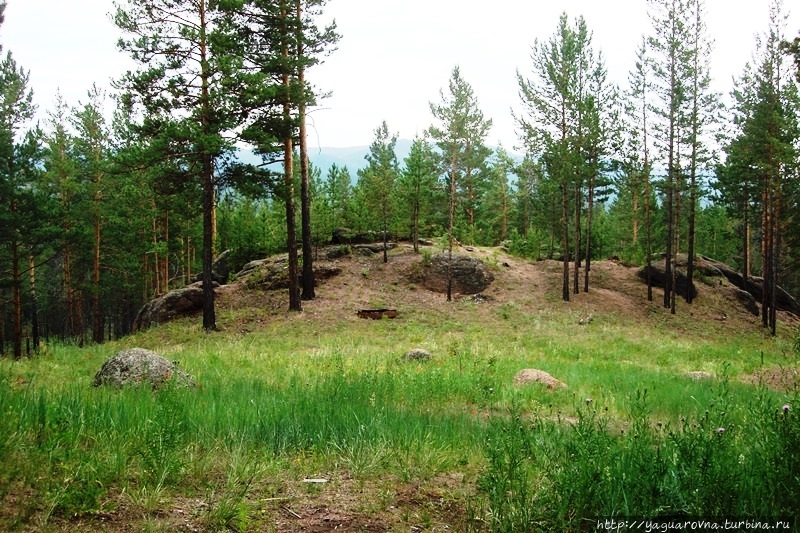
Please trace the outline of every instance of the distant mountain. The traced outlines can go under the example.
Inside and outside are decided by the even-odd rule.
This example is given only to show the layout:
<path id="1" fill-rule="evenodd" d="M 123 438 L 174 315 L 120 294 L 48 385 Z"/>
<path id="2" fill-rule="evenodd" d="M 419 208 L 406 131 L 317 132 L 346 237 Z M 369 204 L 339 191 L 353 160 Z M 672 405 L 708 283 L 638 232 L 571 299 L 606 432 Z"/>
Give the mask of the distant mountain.
<path id="1" fill-rule="evenodd" d="M 357 146 L 353 147 L 309 147 L 309 158 L 312 165 L 320 170 L 322 178 L 325 179 L 331 166 L 335 164 L 341 168 L 347 166 L 354 184 L 358 179 L 357 171 L 367 166 L 366 156 L 369 152 L 369 146 Z M 405 158 L 409 155 L 413 141 L 408 139 L 398 139 L 395 150 L 398 161 L 402 169 Z M 239 151 L 239 159 L 245 163 L 259 164 L 259 158 L 251 153 Z M 519 162 L 523 159 L 521 155 L 511 152 L 512 157 Z"/>
<path id="2" fill-rule="evenodd" d="M 321 170 L 323 179 L 327 174 L 331 166 L 335 164 L 340 168 L 346 166 L 350 172 L 355 182 L 357 175 L 357 171 L 367 166 L 366 156 L 369 152 L 369 146 L 359 146 L 355 147 L 322 147 L 309 149 L 309 158 L 312 164 Z M 399 163 L 403 166 L 403 161 L 409 154 L 412 143 L 412 141 L 407 139 L 398 139 L 395 152 Z"/>

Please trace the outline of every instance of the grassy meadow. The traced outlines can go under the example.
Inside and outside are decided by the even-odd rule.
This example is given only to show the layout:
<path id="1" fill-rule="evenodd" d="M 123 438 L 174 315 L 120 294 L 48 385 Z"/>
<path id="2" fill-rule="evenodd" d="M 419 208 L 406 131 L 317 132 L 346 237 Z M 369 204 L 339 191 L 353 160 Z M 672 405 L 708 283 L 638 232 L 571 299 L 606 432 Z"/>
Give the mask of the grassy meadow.
<path id="1" fill-rule="evenodd" d="M 645 325 L 610 314 L 580 326 L 574 306 L 529 311 L 512 303 L 494 305 L 458 302 L 405 314 L 395 320 L 368 321 L 347 317 L 312 320 L 306 315 L 274 314 L 264 326 L 243 334 L 238 328 L 248 310 L 226 310 L 220 314 L 221 333 L 204 334 L 197 319 L 183 320 L 101 346 L 46 346 L 39 357 L 0 363 L 0 530 L 286 531 L 340 529 L 351 531 L 580 531 L 600 516 L 797 516 L 800 487 L 800 403 L 796 392 L 761 386 L 746 378 L 763 370 L 797 369 L 793 332 L 786 328 L 774 340 L 757 330 L 735 332 L 712 325 L 699 329 L 690 316 L 671 317 L 660 309 Z M 90 382 L 104 360 L 121 348 L 137 346 L 153 350 L 178 363 L 200 383 L 196 388 L 97 390 Z M 514 385 L 513 376 L 524 367 L 545 370 L 569 386 L 561 389 Z M 422 347 L 433 354 L 429 361 L 405 361 L 405 351 Z M 696 380 L 684 376 L 689 371 L 709 371 L 715 378 Z"/>

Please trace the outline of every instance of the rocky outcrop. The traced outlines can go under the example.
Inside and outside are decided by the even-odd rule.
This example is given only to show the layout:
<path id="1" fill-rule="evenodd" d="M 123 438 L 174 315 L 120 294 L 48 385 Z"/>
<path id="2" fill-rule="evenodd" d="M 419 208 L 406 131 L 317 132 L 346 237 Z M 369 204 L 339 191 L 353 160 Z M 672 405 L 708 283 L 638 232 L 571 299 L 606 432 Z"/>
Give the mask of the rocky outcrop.
<path id="1" fill-rule="evenodd" d="M 145 329 L 160 324 L 166 323 L 176 319 L 194 315 L 202 311 L 203 303 L 203 294 L 202 283 L 196 283 L 184 288 L 173 290 L 146 303 L 139 312 L 134 322 L 134 331 Z"/>
<path id="2" fill-rule="evenodd" d="M 747 311 L 753 315 L 758 316 L 760 313 L 760 308 L 758 304 L 752 294 L 746 291 L 734 287 L 733 289 L 732 289 L 737 300 Z"/>
<path id="3" fill-rule="evenodd" d="M 383 237 L 384 233 L 381 231 L 373 231 L 357 232 L 348 228 L 336 228 L 333 232 L 331 242 L 331 244 L 340 245 L 373 244 L 371 243 L 383 242 Z M 392 238 L 388 233 L 387 231 L 387 237 Z"/>
<path id="4" fill-rule="evenodd" d="M 451 266 L 448 253 L 441 253 L 434 256 L 429 263 L 418 268 L 412 276 L 412 281 L 421 283 L 430 290 L 446 294 L 448 286 L 448 274 L 452 274 L 452 292 L 463 294 L 479 294 L 488 288 L 494 280 L 494 276 L 480 259 L 460 254 L 453 254 Z"/>
<path id="5" fill-rule="evenodd" d="M 274 257 L 253 261 L 245 265 L 241 271 L 236 274 L 237 279 L 242 280 L 248 289 L 273 290 L 288 289 L 289 285 L 288 270 L 289 263 L 287 254 Z M 314 262 L 314 269 L 315 283 L 328 279 L 341 273 L 341 268 L 335 264 L 319 262 Z"/>
<path id="6" fill-rule="evenodd" d="M 212 281 L 221 285 L 227 284 L 229 280 L 231 271 L 231 250 L 226 250 L 220 254 L 212 263 Z M 196 282 L 201 282 L 203 278 L 203 271 L 194 276 L 193 280 Z"/>
<path id="7" fill-rule="evenodd" d="M 384 249 L 384 244 L 382 243 L 362 244 L 352 246 L 355 251 L 367 250 L 373 254 L 382 253 Z M 397 247 L 397 243 L 393 242 L 386 242 L 386 250 L 391 250 Z"/>
<path id="8" fill-rule="evenodd" d="M 105 385 L 117 387 L 146 384 L 156 388 L 170 380 L 181 386 L 195 386 L 195 380 L 190 376 L 177 368 L 177 364 L 151 351 L 139 348 L 132 348 L 119 352 L 106 361 L 94 377 L 93 385 L 96 387 Z"/>
<path id="9" fill-rule="evenodd" d="M 758 304 L 763 300 L 763 288 L 764 282 L 762 277 L 751 276 L 745 280 L 741 273 L 725 264 L 705 256 L 698 256 L 695 261 L 695 270 L 700 274 L 709 278 L 716 278 L 723 279 L 741 291 L 735 293 L 736 298 L 745 308 L 749 312 L 757 316 L 760 312 Z M 686 277 L 687 254 L 680 254 L 676 260 L 677 293 L 686 298 L 687 290 L 691 290 L 694 298 L 697 293 L 693 283 L 689 286 L 689 281 Z M 776 287 L 776 308 L 800 316 L 800 305 L 797 300 L 781 287 Z M 665 270 L 665 263 L 661 261 L 653 264 L 651 272 L 654 286 L 664 287 Z M 646 280 L 646 269 L 642 268 L 638 274 L 641 279 Z"/>
<path id="10" fill-rule="evenodd" d="M 751 294 L 753 301 L 751 303 L 749 298 L 741 296 L 737 292 L 737 297 L 745 306 L 748 311 L 756 315 L 759 315 L 758 305 L 763 299 L 763 289 L 764 281 L 762 277 L 750 276 L 746 281 L 743 275 L 729 266 L 710 258 L 703 256 L 699 256 L 697 260 L 698 264 L 710 267 L 716 271 L 730 283 L 742 291 Z M 776 308 L 800 316 L 800 305 L 794 297 L 781 287 L 776 287 Z M 703 272 L 707 275 L 712 275 L 711 273 Z"/>
<path id="11" fill-rule="evenodd" d="M 685 299 L 688 299 L 690 294 L 692 299 L 696 298 L 698 293 L 694 283 L 687 278 L 686 271 L 678 267 L 675 270 L 676 293 Z M 663 288 L 666 286 L 666 263 L 662 261 L 660 262 L 654 262 L 650 265 L 649 270 L 652 286 Z M 648 274 L 648 267 L 644 266 L 637 274 L 639 278 L 646 282 Z"/>

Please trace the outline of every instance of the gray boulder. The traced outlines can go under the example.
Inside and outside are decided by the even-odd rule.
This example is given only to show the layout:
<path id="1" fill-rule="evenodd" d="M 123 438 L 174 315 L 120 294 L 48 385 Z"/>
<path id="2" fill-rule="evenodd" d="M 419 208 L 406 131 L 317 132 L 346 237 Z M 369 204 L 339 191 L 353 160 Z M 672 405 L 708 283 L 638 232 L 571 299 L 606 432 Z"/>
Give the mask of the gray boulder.
<path id="1" fill-rule="evenodd" d="M 153 352 L 139 348 L 131 348 L 119 352 L 106 361 L 94 377 L 93 386 L 97 387 L 103 385 L 118 386 L 148 384 L 155 389 L 170 379 L 182 386 L 195 386 L 196 382 L 192 377 L 177 368 L 176 364 Z"/>
<path id="2" fill-rule="evenodd" d="M 462 254 L 453 254 L 451 271 L 452 275 L 452 292 L 469 295 L 480 293 L 487 289 L 494 280 L 494 277 L 485 264 L 480 259 Z M 429 265 L 422 265 L 415 277 L 422 278 L 415 280 L 420 282 L 428 289 L 437 292 L 446 293 L 448 284 L 449 253 L 439 253 L 432 258 Z"/>
<path id="3" fill-rule="evenodd" d="M 751 293 L 741 289 L 737 288 L 733 288 L 734 293 L 737 299 L 749 313 L 755 316 L 760 316 L 760 308 L 754 297 Z"/>
<path id="4" fill-rule="evenodd" d="M 274 257 L 250 262 L 236 275 L 238 280 L 242 280 L 248 289 L 258 289 L 267 291 L 287 289 L 289 285 L 288 269 L 289 265 L 288 253 Z M 315 283 L 331 278 L 341 273 L 341 267 L 334 264 L 317 261 L 314 265 L 314 275 Z"/>
<path id="5" fill-rule="evenodd" d="M 427 350 L 421 349 L 413 349 L 409 351 L 404 356 L 406 360 L 427 360 L 431 358 L 431 354 Z"/>
<path id="6" fill-rule="evenodd" d="M 144 305 L 139 312 L 134 322 L 134 331 L 145 329 L 156 325 L 165 323 L 176 319 L 194 315 L 203 310 L 203 294 L 202 283 L 198 283 L 180 289 L 176 289 L 152 300 Z"/>
<path id="7" fill-rule="evenodd" d="M 231 269 L 230 261 L 231 261 L 231 250 L 226 250 L 220 254 L 212 263 L 212 281 L 222 285 L 227 284 L 230 277 Z M 200 272 L 193 277 L 193 281 L 197 282 L 201 282 L 203 278 L 203 272 Z"/>
<path id="8" fill-rule="evenodd" d="M 364 244 L 354 245 L 353 249 L 359 252 L 363 250 L 368 250 L 373 254 L 382 253 L 384 249 L 383 243 L 373 243 L 371 244 Z M 393 242 L 386 242 L 386 250 L 391 250 L 397 247 L 397 243 Z"/>

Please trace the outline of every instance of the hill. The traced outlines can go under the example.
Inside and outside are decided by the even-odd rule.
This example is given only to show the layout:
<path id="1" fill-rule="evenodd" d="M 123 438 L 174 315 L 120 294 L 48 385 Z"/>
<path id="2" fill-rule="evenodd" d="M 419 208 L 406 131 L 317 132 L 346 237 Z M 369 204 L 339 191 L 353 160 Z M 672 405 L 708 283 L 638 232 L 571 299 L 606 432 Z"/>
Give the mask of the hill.
<path id="1" fill-rule="evenodd" d="M 496 279 L 483 294 L 487 297 L 481 305 L 473 305 L 486 314 L 495 314 L 504 309 L 512 309 L 519 315 L 558 313 L 602 321 L 627 322 L 643 327 L 672 326 L 677 332 L 688 331 L 711 339 L 744 331 L 760 331 L 760 319 L 752 314 L 736 299 L 736 288 L 722 278 L 706 278 L 704 282 L 696 282 L 699 296 L 691 306 L 679 299 L 677 314 L 673 316 L 661 306 L 664 291 L 654 287 L 654 301 L 646 300 L 646 286 L 637 274 L 640 269 L 609 260 L 592 262 L 589 293 L 573 294 L 569 303 L 561 300 L 562 263 L 554 260 L 530 261 L 511 256 L 499 248 L 467 247 L 454 251 L 479 258 L 489 265 Z M 356 320 L 355 314 L 358 309 L 382 307 L 396 308 L 407 318 L 425 311 L 445 313 L 459 307 L 461 298 L 458 294 L 455 303 L 447 303 L 444 295 L 432 292 L 414 283 L 412 273 L 424 259 L 405 244 L 390 252 L 390 261 L 384 265 L 379 254 L 372 257 L 350 255 L 331 261 L 320 261 L 340 268 L 341 273 L 324 282 L 317 292 L 317 300 L 304 303 L 304 320 L 321 321 Z M 225 306 L 281 310 L 288 307 L 288 296 L 282 291 L 260 293 L 247 290 L 243 284 L 234 283 L 220 290 L 221 300 Z M 795 315 L 780 312 L 785 334 L 789 334 L 800 323 Z M 231 327 L 248 329 L 244 324 L 230 324 Z M 427 254 L 437 251 L 432 247 L 427 247 Z M 582 272 L 579 287 L 584 286 Z"/>

